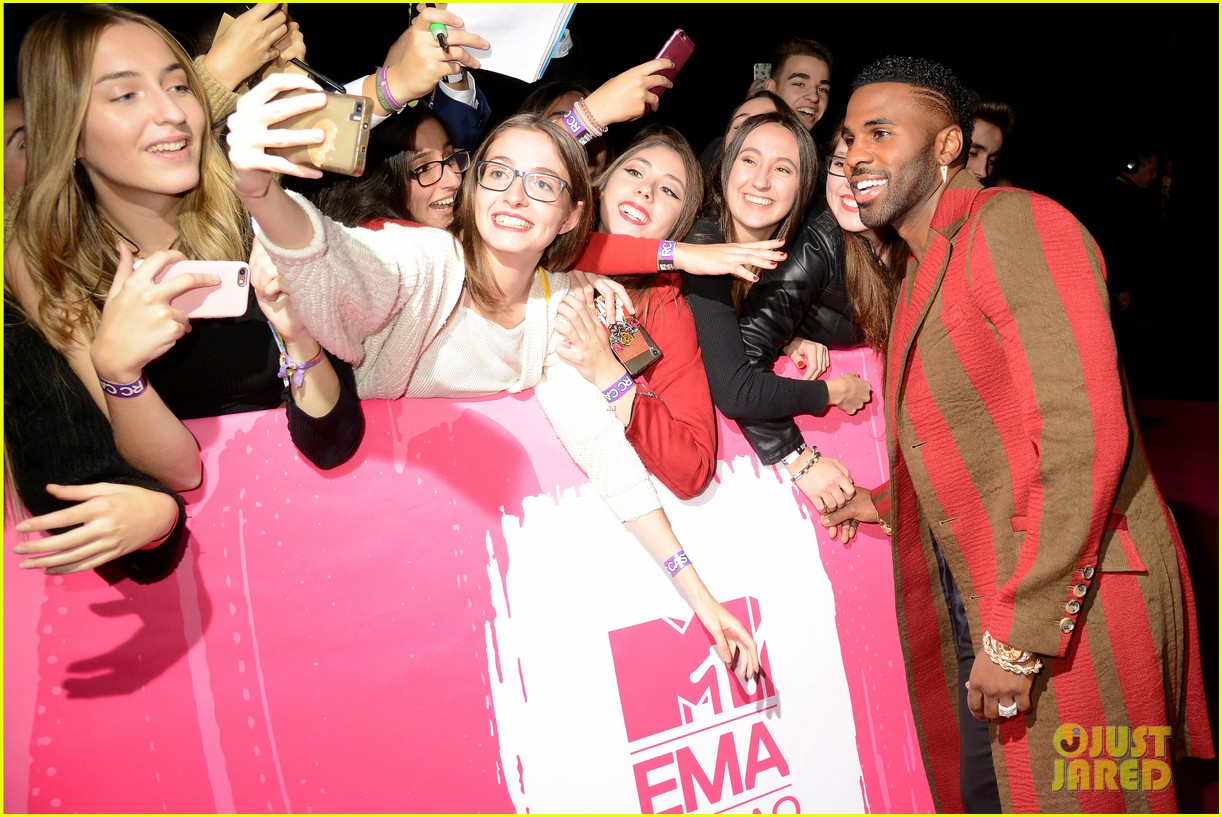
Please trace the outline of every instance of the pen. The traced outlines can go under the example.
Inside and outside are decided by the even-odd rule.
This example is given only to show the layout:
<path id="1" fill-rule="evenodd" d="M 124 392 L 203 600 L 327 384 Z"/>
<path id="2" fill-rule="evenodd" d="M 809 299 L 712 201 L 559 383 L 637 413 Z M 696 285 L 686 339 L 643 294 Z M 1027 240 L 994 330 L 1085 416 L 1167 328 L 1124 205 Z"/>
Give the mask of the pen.
<path id="1" fill-rule="evenodd" d="M 441 23 L 432 23 L 429 28 L 430 32 L 435 36 L 440 47 L 444 50 L 448 50 L 448 45 L 446 33 L 447 29 L 445 25 Z M 437 8 L 435 3 L 425 3 L 426 8 Z"/>
<path id="2" fill-rule="evenodd" d="M 297 58 L 290 58 L 289 61 L 315 79 L 322 85 L 337 93 L 346 93 L 345 87 L 319 72 L 315 69 Z"/>

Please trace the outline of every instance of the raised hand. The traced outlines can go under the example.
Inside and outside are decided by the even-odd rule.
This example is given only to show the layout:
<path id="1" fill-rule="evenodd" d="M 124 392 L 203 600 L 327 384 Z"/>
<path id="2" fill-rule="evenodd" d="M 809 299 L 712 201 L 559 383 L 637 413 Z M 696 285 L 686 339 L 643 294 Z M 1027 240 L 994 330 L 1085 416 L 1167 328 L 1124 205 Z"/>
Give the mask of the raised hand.
<path id="1" fill-rule="evenodd" d="M 487 50 L 491 47 L 488 41 L 478 34 L 466 31 L 461 17 L 442 8 L 427 8 L 423 4 L 416 7 L 420 11 L 388 51 L 385 62 L 388 83 L 394 100 L 402 104 L 428 95 L 443 77 L 457 73 L 463 68 L 480 68 L 480 62 L 465 49 Z M 442 49 L 437 39 L 428 29 L 432 23 L 443 23 L 446 27 L 447 48 Z M 366 85 L 371 89 L 370 79 L 377 81 L 376 77 L 366 79 Z M 376 93 L 366 93 L 371 98 L 376 99 Z"/>
<path id="2" fill-rule="evenodd" d="M 256 73 L 260 67 L 283 56 L 280 45 L 291 33 L 288 17 L 279 3 L 256 3 L 240 15 L 221 33 L 217 35 L 203 61 L 209 72 L 223 87 L 234 91 L 242 82 Z M 300 51 L 304 54 L 304 42 Z"/>
<path id="3" fill-rule="evenodd" d="M 236 110 L 228 119 L 228 141 L 230 163 L 234 170 L 237 192 L 244 200 L 264 197 L 274 183 L 274 173 L 280 173 L 306 178 L 321 178 L 323 172 L 309 165 L 299 165 L 281 156 L 267 153 L 267 148 L 318 145 L 324 141 L 325 135 L 321 129 L 306 129 L 296 130 L 271 127 L 291 116 L 325 107 L 326 95 L 312 79 L 298 74 L 276 73 L 261 82 L 239 99 Z M 280 97 L 283 92 L 293 90 L 318 92 Z"/>

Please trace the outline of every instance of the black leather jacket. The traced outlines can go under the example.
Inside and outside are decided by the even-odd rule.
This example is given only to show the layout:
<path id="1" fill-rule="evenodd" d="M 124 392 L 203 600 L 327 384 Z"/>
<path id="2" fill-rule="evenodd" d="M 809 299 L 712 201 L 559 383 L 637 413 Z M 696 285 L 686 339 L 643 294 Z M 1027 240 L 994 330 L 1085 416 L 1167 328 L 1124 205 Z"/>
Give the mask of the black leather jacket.
<path id="1" fill-rule="evenodd" d="M 862 334 L 854 319 L 852 304 L 843 278 L 844 256 L 843 233 L 831 212 L 824 208 L 809 216 L 787 248 L 789 257 L 773 271 L 763 274 L 750 290 L 740 309 L 740 327 L 748 356 L 755 367 L 770 371 L 785 345 L 795 337 L 802 337 L 838 350 L 862 345 Z M 764 464 L 773 464 L 798 446 L 803 437 L 791 417 L 775 419 L 736 419 L 737 423 Z"/>

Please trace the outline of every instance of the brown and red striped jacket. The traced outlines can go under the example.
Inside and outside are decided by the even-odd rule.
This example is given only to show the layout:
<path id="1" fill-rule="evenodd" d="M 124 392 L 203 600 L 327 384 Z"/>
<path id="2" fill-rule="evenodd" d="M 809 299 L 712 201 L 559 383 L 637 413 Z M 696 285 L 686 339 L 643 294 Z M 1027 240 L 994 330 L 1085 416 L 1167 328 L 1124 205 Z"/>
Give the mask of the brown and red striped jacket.
<path id="1" fill-rule="evenodd" d="M 957 173 L 936 208 L 922 262 L 910 262 L 894 319 L 888 355 L 886 394 L 891 480 L 874 494 L 880 513 L 892 526 L 897 603 L 915 719 L 937 810 L 960 811 L 956 660 L 930 534 L 935 538 L 953 572 L 977 646 L 983 630 L 1009 644 L 1047 656 L 1034 687 L 1035 712 L 992 728 L 994 762 L 1004 809 L 1023 812 L 1174 811 L 1174 784 L 1159 788 L 1161 768 L 1123 783 L 1119 763 L 1127 757 L 1157 761 L 1157 741 L 1133 741 L 1136 727 L 1170 727 L 1168 770 L 1175 754 L 1212 757 L 1213 749 L 1201 675 L 1195 608 L 1183 548 L 1173 519 L 1151 476 L 1120 371 L 1109 316 L 1104 264 L 1095 241 L 1073 216 L 1049 198 L 1016 189 L 984 189 L 966 171 Z M 1111 736 L 1116 752 L 1093 758 L 1085 747 Z"/>

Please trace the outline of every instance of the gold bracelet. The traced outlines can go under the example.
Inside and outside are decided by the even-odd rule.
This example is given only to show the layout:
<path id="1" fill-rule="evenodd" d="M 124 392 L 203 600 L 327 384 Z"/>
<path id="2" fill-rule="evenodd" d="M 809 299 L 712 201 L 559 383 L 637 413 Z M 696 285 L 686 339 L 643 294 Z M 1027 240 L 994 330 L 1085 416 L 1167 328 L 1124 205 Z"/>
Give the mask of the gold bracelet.
<path id="1" fill-rule="evenodd" d="M 985 631 L 982 638 L 982 648 L 991 661 L 1005 670 L 1026 676 L 1038 673 L 1042 668 L 1042 662 L 1037 658 L 1034 664 L 1026 667 L 1017 665 L 1030 660 L 1034 656 L 1031 652 L 1017 648 L 996 640 L 989 632 Z"/>
<path id="2" fill-rule="evenodd" d="M 883 532 L 886 536 L 891 537 L 892 535 L 892 529 L 890 525 L 885 520 L 880 517 L 878 525 L 879 524 Z"/>

